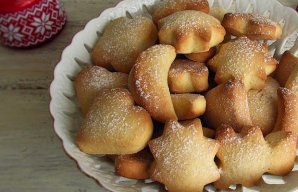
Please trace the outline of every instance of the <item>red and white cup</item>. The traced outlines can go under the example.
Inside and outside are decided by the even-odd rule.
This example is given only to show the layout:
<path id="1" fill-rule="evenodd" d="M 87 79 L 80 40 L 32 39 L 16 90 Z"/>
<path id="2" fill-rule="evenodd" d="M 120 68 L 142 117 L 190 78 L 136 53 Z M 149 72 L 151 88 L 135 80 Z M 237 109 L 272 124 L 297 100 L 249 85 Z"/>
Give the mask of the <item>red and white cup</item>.
<path id="1" fill-rule="evenodd" d="M 5 45 L 12 47 L 28 47 L 37 45 L 44 42 L 48 40 L 58 33 L 63 27 L 66 21 L 66 16 L 62 4 L 60 0 L 0 0 L 0 42 Z"/>

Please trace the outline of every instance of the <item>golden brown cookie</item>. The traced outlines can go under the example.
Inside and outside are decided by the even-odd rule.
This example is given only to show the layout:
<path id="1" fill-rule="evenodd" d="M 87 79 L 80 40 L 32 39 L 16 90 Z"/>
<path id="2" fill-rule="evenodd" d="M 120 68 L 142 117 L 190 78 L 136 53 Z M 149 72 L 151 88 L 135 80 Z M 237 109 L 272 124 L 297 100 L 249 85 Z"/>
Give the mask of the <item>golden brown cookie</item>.
<path id="1" fill-rule="evenodd" d="M 227 13 L 227 9 L 226 11 L 223 7 L 214 7 L 214 6 L 210 8 L 209 14 L 214 17 L 217 18 L 221 23 L 223 19 L 225 14 Z"/>
<path id="2" fill-rule="evenodd" d="M 86 115 L 93 101 L 96 96 L 100 91 L 101 90 L 105 88 L 126 88 L 128 83 L 128 75 L 124 73 L 118 72 L 110 72 L 104 68 L 103 68 L 99 66 L 89 66 L 80 71 L 75 80 L 75 88 L 81 110 L 84 116 L 85 115 Z"/>
<path id="3" fill-rule="evenodd" d="M 208 89 L 208 68 L 202 63 L 186 60 L 178 59 L 173 62 L 169 71 L 168 78 L 168 84 L 171 92 L 174 93 L 181 93 L 200 92 L 204 91 Z"/>
<path id="4" fill-rule="evenodd" d="M 268 49 L 267 45 L 257 41 L 253 41 L 245 37 L 241 37 L 229 42 L 221 45 L 217 54 L 213 58 L 208 61 L 208 64 L 211 69 L 216 72 L 215 81 L 219 84 L 227 81 L 232 78 L 243 81 L 247 90 L 254 89 L 261 89 L 264 87 L 267 76 L 275 70 L 277 61 L 273 58 L 269 56 Z"/>
<path id="5" fill-rule="evenodd" d="M 193 119 L 203 114 L 205 114 L 204 113 L 206 109 L 206 101 L 204 97 L 204 96 L 197 94 L 172 94 L 171 96 L 174 108 L 178 118 L 178 120 L 184 120 Z"/>
<path id="6" fill-rule="evenodd" d="M 287 81 L 286 80 L 285 88 L 287 88 L 294 92 L 298 97 L 298 65 L 296 65 L 292 71 Z"/>
<path id="7" fill-rule="evenodd" d="M 136 63 L 132 69 L 129 76 L 129 88 L 136 102 L 147 110 L 153 118 L 161 122 L 165 122 L 169 120 L 177 120 L 177 118 L 172 102 L 168 85 L 168 75 L 170 67 L 176 56 L 175 48 L 169 45 L 155 45 L 146 50 L 140 54 L 138 58 Z"/>
<path id="8" fill-rule="evenodd" d="M 115 158 L 115 172 L 117 175 L 132 179 L 149 179 L 150 177 L 149 171 L 153 158 L 151 153 L 145 149 L 135 154 L 125 155 L 120 155 Z"/>
<path id="9" fill-rule="evenodd" d="M 293 55 L 290 51 L 285 51 L 281 58 L 281 59 L 277 67 L 275 75 L 276 78 L 279 82 L 281 86 L 285 86 L 286 83 L 289 77 L 296 66 L 298 66 L 298 58 Z"/>
<path id="10" fill-rule="evenodd" d="M 279 83 L 274 79 L 270 77 L 266 80 L 265 87 L 261 90 L 252 90 L 248 91 L 248 100 L 250 115 L 252 122 L 252 124 L 260 127 L 263 133 L 263 135 L 266 135 L 270 133 L 274 127 L 277 115 L 277 90 L 279 87 Z"/>
<path id="11" fill-rule="evenodd" d="M 219 160 L 218 165 L 221 172 L 220 179 L 214 183 L 217 189 L 226 189 L 233 184 L 242 184 L 243 186 L 250 187 L 256 185 L 259 181 L 263 174 L 267 172 L 276 175 L 284 175 L 289 173 L 292 169 L 295 163 L 296 151 L 297 136 L 289 132 L 285 132 L 283 131 L 271 133 L 264 139 L 261 129 L 257 127 L 244 128 L 240 134 L 236 133 L 231 126 L 226 125 L 222 125 L 218 130 L 216 134 L 216 140 L 220 142 L 220 147 L 217 156 Z"/>
<path id="12" fill-rule="evenodd" d="M 252 125 L 252 121 L 250 115 L 247 94 L 244 84 L 242 82 L 235 80 L 230 80 L 225 83 L 220 85 L 212 89 L 205 95 L 206 103 L 207 103 L 206 107 L 206 111 L 204 116 L 208 123 L 211 128 L 216 129 L 222 124 L 228 124 L 232 126 L 238 133 L 242 128 L 244 126 L 248 126 Z"/>
<path id="13" fill-rule="evenodd" d="M 117 18 L 107 25 L 102 35 L 99 39 L 92 53 L 92 59 L 94 65 L 98 65 L 106 68 L 110 70 L 114 69 L 120 72 L 128 73 L 134 64 L 139 54 L 146 49 L 151 46 L 156 42 L 157 38 L 157 30 L 151 19 L 146 18 L 147 17 L 140 17 L 142 16 L 131 19 L 125 17 Z"/>
<path id="14" fill-rule="evenodd" d="M 162 136 L 149 142 L 150 149 L 155 159 L 151 177 L 154 180 L 163 183 L 170 192 L 190 192 L 194 191 L 199 192 L 203 191 L 204 186 L 219 179 L 219 171 L 214 161 L 215 154 L 216 154 L 219 147 L 218 143 L 215 140 L 204 137 L 201 123 L 199 119 L 195 119 L 185 127 L 176 121 L 170 121 L 166 123 L 164 132 Z"/>
<path id="15" fill-rule="evenodd" d="M 225 30 L 217 19 L 205 13 L 199 11 L 187 10 L 184 11 L 180 11 L 159 20 L 158 25 L 159 30 L 158 34 L 160 43 L 173 45 L 176 49 L 176 53 L 187 54 L 201 52 L 207 52 L 210 48 L 215 46 L 223 41 L 225 34 Z"/>
<path id="16" fill-rule="evenodd" d="M 279 88 L 277 93 L 278 95 L 278 114 L 275 126 L 274 131 L 284 130 L 285 131 L 290 131 L 296 134 L 298 134 L 298 96 L 292 91 L 286 88 Z"/>
<path id="17" fill-rule="evenodd" d="M 213 47 L 208 50 L 209 51 L 204 52 L 194 53 L 184 55 L 189 59 L 193 61 L 195 61 L 205 63 L 210 59 L 216 54 L 216 47 Z"/>
<path id="18" fill-rule="evenodd" d="M 214 139 L 215 135 L 215 130 L 209 128 L 203 127 L 203 135 L 206 137 Z"/>
<path id="19" fill-rule="evenodd" d="M 277 23 L 263 16 L 259 15 L 255 13 L 229 13 L 225 14 L 223 19 L 222 24 L 225 28 L 227 32 L 235 36 L 246 36 L 250 38 L 250 39 L 269 40 L 275 40 L 280 38 L 282 34 L 282 29 L 279 23 Z"/>
<path id="20" fill-rule="evenodd" d="M 81 151 L 90 154 L 131 154 L 136 153 L 145 148 L 152 135 L 153 129 L 153 124 L 149 113 L 141 107 L 134 105 L 134 101 L 128 90 L 121 88 L 116 88 L 114 89 L 105 89 L 101 91 L 94 100 L 89 112 L 87 113 L 86 117 L 77 134 L 76 141 Z"/>
<path id="21" fill-rule="evenodd" d="M 203 12 L 208 13 L 209 11 L 209 4 L 207 0 L 162 0 L 164 1 L 160 1 L 154 6 L 152 15 L 154 23 L 158 23 L 159 20 L 172 14 L 179 11 L 186 10 L 194 10 Z"/>

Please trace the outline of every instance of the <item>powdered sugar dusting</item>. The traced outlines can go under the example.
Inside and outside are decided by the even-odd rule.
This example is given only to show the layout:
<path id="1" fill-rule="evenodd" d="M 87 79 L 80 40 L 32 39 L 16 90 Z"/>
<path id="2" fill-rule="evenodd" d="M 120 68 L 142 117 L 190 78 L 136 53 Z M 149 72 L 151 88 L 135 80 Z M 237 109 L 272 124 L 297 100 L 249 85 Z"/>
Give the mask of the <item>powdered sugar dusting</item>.
<path id="1" fill-rule="evenodd" d="M 180 75 L 184 73 L 201 74 L 201 73 L 203 74 L 208 73 L 208 68 L 202 63 L 192 61 L 188 60 L 175 60 L 171 66 L 169 73 L 169 76 L 176 76 Z"/>

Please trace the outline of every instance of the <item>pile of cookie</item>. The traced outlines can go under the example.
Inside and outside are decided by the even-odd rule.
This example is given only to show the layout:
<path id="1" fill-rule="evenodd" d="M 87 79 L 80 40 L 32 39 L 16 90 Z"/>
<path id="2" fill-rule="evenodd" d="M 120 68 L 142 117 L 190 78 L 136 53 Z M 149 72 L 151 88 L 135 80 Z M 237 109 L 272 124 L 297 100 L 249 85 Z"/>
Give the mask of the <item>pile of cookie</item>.
<path id="1" fill-rule="evenodd" d="M 279 64 L 270 54 L 265 40 L 275 40 L 281 38 L 282 28 L 278 23 L 257 14 L 209 12 L 208 0 L 164 0 L 157 3 L 152 10 L 152 19 L 141 16 L 130 18 L 123 17 L 115 19 L 107 25 L 92 52 L 93 65 L 84 68 L 75 78 L 75 88 L 84 120 L 77 134 L 76 142 L 81 151 L 90 154 L 105 154 L 115 162 L 115 171 L 118 175 L 135 179 L 151 179 L 165 185 L 166 189 L 172 192 L 182 192 L 202 191 L 205 185 L 212 183 L 219 189 L 227 189 L 230 185 L 239 184 L 249 187 L 257 184 L 265 172 L 275 175 L 285 175 L 291 172 L 295 162 L 298 127 L 298 59 L 289 50 L 284 53 Z"/>

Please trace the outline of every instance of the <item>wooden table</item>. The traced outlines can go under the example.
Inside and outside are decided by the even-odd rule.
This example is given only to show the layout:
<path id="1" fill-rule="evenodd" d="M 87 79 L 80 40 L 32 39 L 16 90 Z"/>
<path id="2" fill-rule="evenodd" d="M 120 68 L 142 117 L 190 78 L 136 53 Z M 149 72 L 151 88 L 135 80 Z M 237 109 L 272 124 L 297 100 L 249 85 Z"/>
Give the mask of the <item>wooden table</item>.
<path id="1" fill-rule="evenodd" d="M 77 169 L 75 162 L 68 157 L 64 152 L 60 141 L 54 132 L 51 118 L 48 107 L 50 99 L 48 89 L 53 77 L 53 70 L 60 58 L 60 55 L 65 46 L 69 44 L 74 34 L 81 30 L 86 23 L 91 19 L 98 16 L 105 9 L 111 7 L 117 4 L 120 0 L 63 0 L 68 18 L 68 21 L 63 31 L 54 40 L 42 46 L 32 49 L 11 49 L 0 45 L 0 191 L 11 192 L 37 192 L 41 191 L 46 192 L 75 192 L 106 191 L 93 180 L 87 177 Z M 298 0 L 279 0 L 287 5 L 294 7 Z"/>

